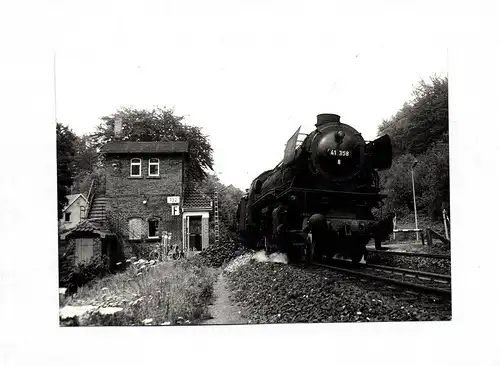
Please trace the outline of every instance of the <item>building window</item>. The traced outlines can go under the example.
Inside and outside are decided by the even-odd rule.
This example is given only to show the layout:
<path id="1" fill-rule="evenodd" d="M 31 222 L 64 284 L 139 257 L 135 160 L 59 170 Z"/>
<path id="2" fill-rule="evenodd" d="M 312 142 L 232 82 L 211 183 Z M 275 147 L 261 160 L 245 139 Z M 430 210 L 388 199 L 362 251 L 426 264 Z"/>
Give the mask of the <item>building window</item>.
<path id="1" fill-rule="evenodd" d="M 143 222 L 142 224 L 142 219 L 138 218 L 134 218 L 129 220 L 129 239 L 132 240 L 140 240 L 142 237 L 142 228 Z"/>
<path id="2" fill-rule="evenodd" d="M 151 238 L 157 238 L 159 237 L 159 233 L 158 229 L 159 225 L 159 220 L 157 219 L 151 219 L 149 220 L 148 221 L 148 237 Z"/>
<path id="3" fill-rule="evenodd" d="M 151 158 L 153 159 L 149 159 L 149 176 L 159 176 L 159 159 L 155 158 Z"/>
<path id="4" fill-rule="evenodd" d="M 67 222 L 71 221 L 71 213 L 65 213 L 65 221 Z"/>
<path id="5" fill-rule="evenodd" d="M 131 159 L 130 172 L 130 176 L 135 177 L 140 177 L 141 175 L 141 159 L 135 158 L 133 159 Z"/>

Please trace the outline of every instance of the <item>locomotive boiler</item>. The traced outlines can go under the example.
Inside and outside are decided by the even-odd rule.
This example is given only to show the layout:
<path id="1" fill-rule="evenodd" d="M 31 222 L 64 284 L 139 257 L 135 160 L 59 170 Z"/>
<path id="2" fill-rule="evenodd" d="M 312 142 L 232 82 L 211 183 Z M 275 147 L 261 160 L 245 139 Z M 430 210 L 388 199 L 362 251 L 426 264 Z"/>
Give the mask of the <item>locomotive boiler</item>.
<path id="1" fill-rule="evenodd" d="M 327 259 L 339 254 L 350 257 L 357 264 L 362 258 L 367 242 L 373 238 L 377 243 L 389 234 L 382 223 L 375 219 L 372 210 L 381 207 L 385 196 L 380 193 L 378 171 L 390 168 L 392 161 L 392 148 L 389 136 L 385 135 L 371 142 L 365 141 L 357 130 L 351 126 L 340 122 L 340 116 L 333 114 L 319 114 L 317 118 L 316 129 L 298 143 L 300 127 L 287 143 L 283 160 L 273 169 L 264 172 L 254 179 L 247 193 L 240 201 L 236 215 L 238 228 L 242 241 L 250 248 L 264 247 L 268 251 L 278 251 L 286 253 L 291 261 Z"/>

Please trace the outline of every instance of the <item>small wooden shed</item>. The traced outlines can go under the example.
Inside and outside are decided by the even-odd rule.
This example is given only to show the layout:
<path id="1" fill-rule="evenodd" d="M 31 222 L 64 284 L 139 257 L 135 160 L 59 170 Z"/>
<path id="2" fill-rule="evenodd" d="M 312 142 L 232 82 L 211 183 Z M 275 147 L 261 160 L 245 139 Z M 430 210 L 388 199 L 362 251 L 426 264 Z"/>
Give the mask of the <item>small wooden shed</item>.
<path id="1" fill-rule="evenodd" d="M 112 233 L 102 222 L 90 219 L 82 220 L 75 228 L 61 236 L 61 240 L 67 240 L 69 249 L 74 251 L 75 261 L 75 265 L 83 264 L 97 257 L 103 258 L 106 257 L 108 261 L 108 265 L 112 267 L 118 262 L 123 260 L 123 253 L 118 244 L 116 235 Z"/>

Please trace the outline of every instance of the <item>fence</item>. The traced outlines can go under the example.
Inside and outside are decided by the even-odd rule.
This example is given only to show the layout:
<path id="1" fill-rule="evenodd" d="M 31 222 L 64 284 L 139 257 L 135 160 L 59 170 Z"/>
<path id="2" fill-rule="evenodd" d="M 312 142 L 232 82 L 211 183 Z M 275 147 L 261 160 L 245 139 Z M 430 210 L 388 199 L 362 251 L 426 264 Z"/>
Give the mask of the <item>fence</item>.
<path id="1" fill-rule="evenodd" d="M 445 237 L 435 231 L 429 228 L 426 230 L 426 234 L 429 246 L 433 245 L 432 244 L 432 236 L 436 237 L 440 239 L 444 242 L 450 244 L 450 236 L 449 231 L 450 223 L 450 219 L 445 209 L 442 210 L 444 228 L 445 230 Z M 425 245 L 424 234 L 424 230 L 416 228 L 414 229 L 397 229 L 397 218 L 394 214 L 393 223 L 393 241 L 396 237 L 396 233 L 414 232 L 417 233 L 417 242 L 418 240 L 418 234 L 421 233 L 421 240 L 423 245 Z"/>

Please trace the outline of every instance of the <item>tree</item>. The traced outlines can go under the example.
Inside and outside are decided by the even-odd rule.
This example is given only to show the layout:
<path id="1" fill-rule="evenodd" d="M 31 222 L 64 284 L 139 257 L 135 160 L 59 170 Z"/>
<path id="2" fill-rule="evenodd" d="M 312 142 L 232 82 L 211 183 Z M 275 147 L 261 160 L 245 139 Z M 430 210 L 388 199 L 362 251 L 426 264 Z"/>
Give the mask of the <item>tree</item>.
<path id="1" fill-rule="evenodd" d="M 74 175 L 74 179 L 72 191 L 77 193 L 88 194 L 92 180 L 96 180 L 100 183 L 104 183 L 104 171 L 100 165 L 98 152 L 96 148 L 93 144 L 92 139 L 88 134 L 80 137 L 77 136 L 75 142 Z M 104 188 L 104 184 L 99 184 L 95 186 L 102 191 Z"/>
<path id="2" fill-rule="evenodd" d="M 393 148 L 393 163 L 390 169 L 380 173 L 381 185 L 388 196 L 386 203 L 386 209 L 403 216 L 413 212 L 413 195 L 411 179 L 411 166 L 416 158 L 420 162 L 414 168 L 415 191 L 417 210 L 428 218 L 435 220 L 441 218 L 441 209 L 446 208 L 449 212 L 449 170 L 448 125 L 448 79 L 432 77 L 430 83 L 420 82 L 415 88 L 413 94 L 414 100 L 405 103 L 399 111 L 389 120 L 383 121 L 379 128 L 379 134 L 386 133 L 391 137 Z"/>
<path id="3" fill-rule="evenodd" d="M 187 175 L 190 181 L 201 181 L 207 176 L 206 169 L 213 170 L 213 151 L 207 136 L 202 133 L 200 128 L 196 126 L 192 126 L 182 123 L 184 117 L 175 116 L 173 111 L 165 108 L 155 108 L 151 110 L 141 109 L 123 108 L 108 116 L 102 117 L 102 122 L 97 128 L 97 132 L 91 136 L 93 146 L 99 148 L 108 142 L 114 140 L 114 127 L 116 119 L 121 117 L 122 123 L 122 130 L 120 139 L 130 141 L 189 141 L 189 157 L 187 165 Z"/>
<path id="4" fill-rule="evenodd" d="M 57 122 L 56 129 L 56 138 L 57 160 L 57 184 L 58 206 L 58 218 L 62 218 L 62 211 L 64 207 L 68 203 L 66 197 L 70 192 L 70 188 L 73 184 L 74 166 L 75 151 L 76 135 L 67 127 Z"/>
<path id="5" fill-rule="evenodd" d="M 444 78 L 432 77 L 429 84 L 422 79 L 413 91 L 413 100 L 405 103 L 401 109 L 389 120 L 384 120 L 378 129 L 379 134 L 389 134 L 392 140 L 394 151 L 394 155 L 397 156 L 407 153 L 417 155 L 426 151 L 429 146 L 437 142 L 448 142 L 448 131 L 449 127 L 448 110 L 448 79 Z"/>
<path id="6" fill-rule="evenodd" d="M 231 240 L 235 240 L 236 238 L 235 216 L 237 207 L 242 196 L 245 193 L 232 185 L 226 186 L 219 181 L 218 177 L 212 174 L 208 174 L 207 178 L 198 185 L 198 189 L 210 197 L 214 197 L 215 190 L 217 189 L 218 193 L 219 228 L 220 240 L 224 241 Z M 214 223 L 212 220 L 210 229 L 213 237 Z"/>

